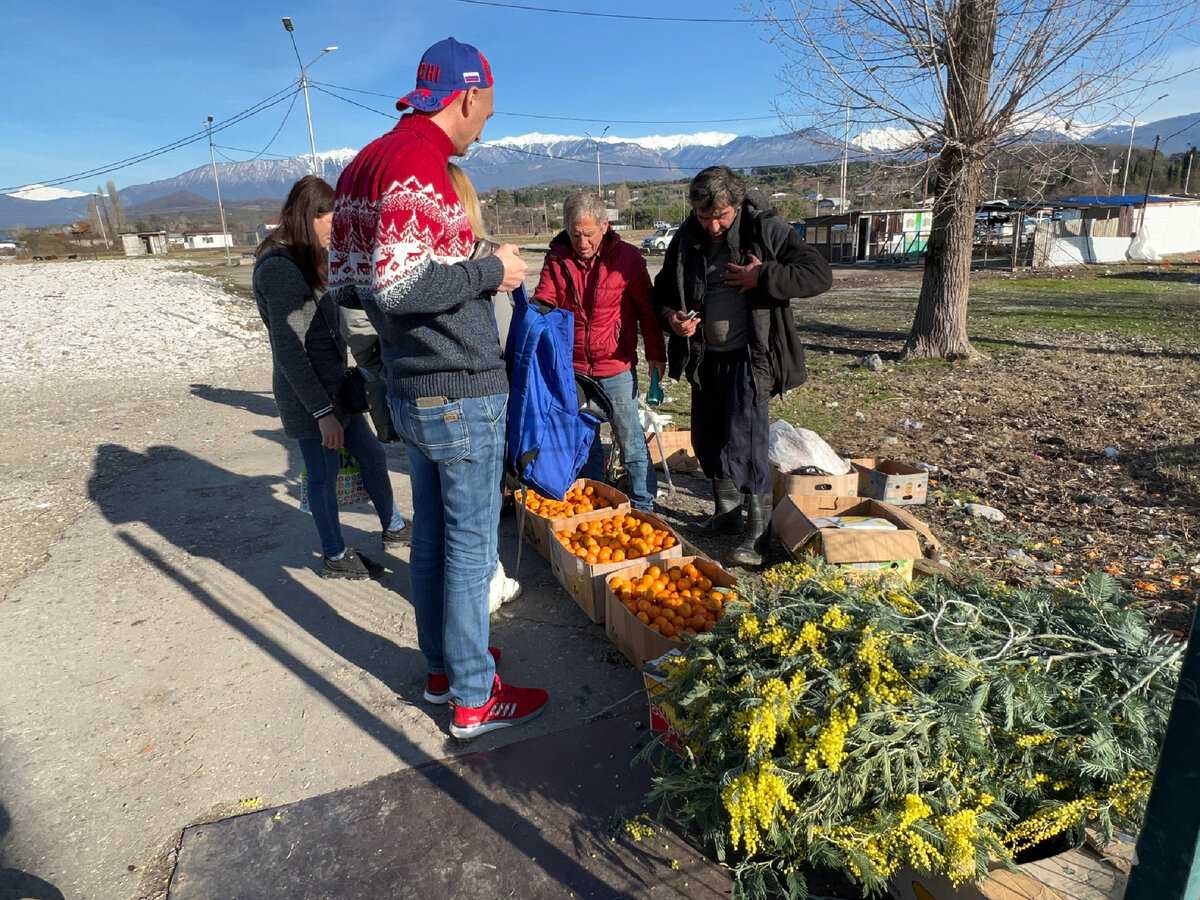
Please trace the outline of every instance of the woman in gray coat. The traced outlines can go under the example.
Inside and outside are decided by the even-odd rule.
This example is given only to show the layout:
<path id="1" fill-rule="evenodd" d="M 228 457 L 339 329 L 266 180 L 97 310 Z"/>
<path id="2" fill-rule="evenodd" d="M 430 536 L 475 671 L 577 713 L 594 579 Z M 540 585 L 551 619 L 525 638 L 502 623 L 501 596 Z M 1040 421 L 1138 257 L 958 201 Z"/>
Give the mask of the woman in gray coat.
<path id="1" fill-rule="evenodd" d="M 322 294 L 327 273 L 327 251 L 332 218 L 333 190 L 324 180 L 312 175 L 300 179 L 291 189 L 280 215 L 280 225 L 258 246 L 252 284 L 258 309 L 268 331 L 273 361 L 273 390 L 285 433 L 297 440 L 306 466 L 310 510 L 320 538 L 324 558 L 323 577 L 362 579 L 382 572 L 382 567 L 345 545 L 338 516 L 336 488 L 342 446 L 359 462 L 365 487 L 380 519 L 384 549 L 403 543 L 404 521 L 395 506 L 384 450 L 362 415 L 340 410 L 337 398 L 346 370 L 346 343 L 340 328 L 340 309 L 331 297 Z"/>

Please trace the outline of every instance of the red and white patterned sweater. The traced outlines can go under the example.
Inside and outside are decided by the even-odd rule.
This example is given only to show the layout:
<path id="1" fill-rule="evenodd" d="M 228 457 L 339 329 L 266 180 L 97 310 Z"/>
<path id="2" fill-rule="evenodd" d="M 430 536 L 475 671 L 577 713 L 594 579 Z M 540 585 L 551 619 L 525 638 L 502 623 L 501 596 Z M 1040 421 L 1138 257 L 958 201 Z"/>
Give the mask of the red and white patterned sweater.
<path id="1" fill-rule="evenodd" d="M 424 114 L 408 114 L 391 131 L 367 145 L 340 176 L 336 191 L 329 257 L 329 286 L 343 305 L 362 305 L 383 340 L 383 356 L 392 386 L 404 395 L 462 397 L 506 392 L 507 386 L 491 304 L 486 294 L 499 288 L 504 266 L 494 257 L 469 262 L 475 236 L 449 178 L 447 165 L 454 148 L 448 136 Z M 351 290 L 358 302 L 345 298 Z"/>

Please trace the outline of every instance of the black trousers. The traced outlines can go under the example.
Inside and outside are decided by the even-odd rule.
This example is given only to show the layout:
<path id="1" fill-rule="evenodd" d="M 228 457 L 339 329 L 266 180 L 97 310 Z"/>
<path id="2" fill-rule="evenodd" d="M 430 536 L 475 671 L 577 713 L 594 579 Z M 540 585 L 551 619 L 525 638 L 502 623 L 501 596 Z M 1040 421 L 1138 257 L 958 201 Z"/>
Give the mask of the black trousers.
<path id="1" fill-rule="evenodd" d="M 773 481 L 768 458 L 768 397 L 761 395 L 754 381 L 748 349 L 726 352 L 706 350 L 697 373 L 699 385 L 692 388 L 691 423 L 693 448 L 706 476 L 712 479 L 731 479 L 743 493 L 762 494 L 772 493 Z"/>

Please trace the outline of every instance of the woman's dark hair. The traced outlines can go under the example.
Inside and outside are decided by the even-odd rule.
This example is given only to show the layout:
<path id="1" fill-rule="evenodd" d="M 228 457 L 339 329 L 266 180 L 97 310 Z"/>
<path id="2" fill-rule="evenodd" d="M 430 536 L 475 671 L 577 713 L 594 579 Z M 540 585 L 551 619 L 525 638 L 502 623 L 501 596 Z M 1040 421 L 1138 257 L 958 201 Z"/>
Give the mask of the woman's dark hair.
<path id="1" fill-rule="evenodd" d="M 689 186 L 689 202 L 694 210 L 705 213 L 719 207 L 729 206 L 740 207 L 746 195 L 745 182 L 728 167 L 719 165 L 704 169 L 695 176 Z"/>
<path id="2" fill-rule="evenodd" d="M 272 247 L 287 246 L 294 262 L 300 269 L 307 283 L 313 288 L 324 288 L 327 277 L 327 252 L 314 233 L 313 220 L 332 211 L 334 192 L 330 185 L 318 176 L 308 174 L 296 182 L 291 189 L 280 212 L 279 224 L 256 248 L 256 257 L 260 257 Z"/>

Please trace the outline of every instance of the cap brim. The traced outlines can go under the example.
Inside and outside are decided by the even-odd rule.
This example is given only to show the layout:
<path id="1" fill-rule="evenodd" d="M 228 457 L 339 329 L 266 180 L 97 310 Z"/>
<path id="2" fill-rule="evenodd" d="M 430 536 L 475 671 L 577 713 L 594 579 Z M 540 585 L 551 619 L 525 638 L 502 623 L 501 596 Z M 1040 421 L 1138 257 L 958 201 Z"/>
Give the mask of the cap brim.
<path id="1" fill-rule="evenodd" d="M 444 92 L 440 91 L 431 91 L 427 89 L 417 89 L 396 101 L 396 110 L 403 111 L 409 108 L 424 112 L 437 112 L 452 103 L 457 96 L 462 93 L 462 89 Z"/>

